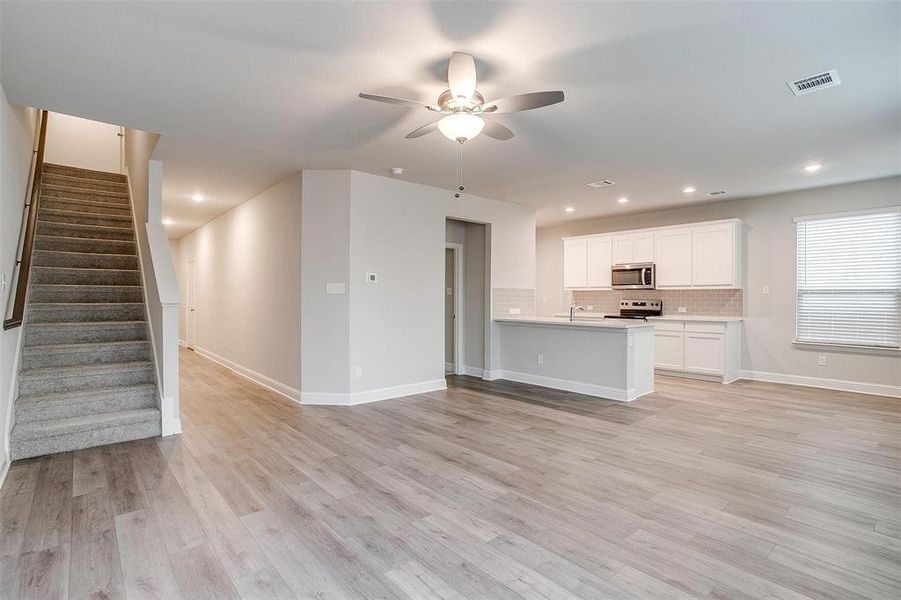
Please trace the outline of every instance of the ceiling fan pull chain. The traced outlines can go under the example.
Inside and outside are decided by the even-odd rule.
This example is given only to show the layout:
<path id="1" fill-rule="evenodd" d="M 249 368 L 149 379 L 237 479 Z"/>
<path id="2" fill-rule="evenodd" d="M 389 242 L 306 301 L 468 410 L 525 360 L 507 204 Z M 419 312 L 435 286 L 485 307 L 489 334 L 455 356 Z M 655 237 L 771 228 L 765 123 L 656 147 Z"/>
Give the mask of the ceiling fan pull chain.
<path id="1" fill-rule="evenodd" d="M 463 143 L 459 143 L 457 147 L 457 156 L 456 154 L 457 162 L 457 190 L 455 193 L 455 198 L 460 198 L 462 195 L 464 190 L 463 179 Z"/>

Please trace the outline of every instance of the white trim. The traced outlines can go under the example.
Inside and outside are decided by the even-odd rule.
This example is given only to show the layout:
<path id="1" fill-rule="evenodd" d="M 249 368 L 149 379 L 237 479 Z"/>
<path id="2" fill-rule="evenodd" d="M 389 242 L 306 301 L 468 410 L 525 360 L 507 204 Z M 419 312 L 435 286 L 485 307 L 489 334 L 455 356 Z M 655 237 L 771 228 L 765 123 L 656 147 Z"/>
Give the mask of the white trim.
<path id="1" fill-rule="evenodd" d="M 868 354 L 874 355 L 895 356 L 901 356 L 901 348 L 889 346 L 842 344 L 822 342 L 811 342 L 794 340 L 791 345 L 798 350 L 815 351 Z"/>
<path id="2" fill-rule="evenodd" d="M 447 389 L 446 382 L 443 378 L 436 380 L 431 380 L 414 383 L 349 393 L 313 392 L 302 392 L 300 402 L 305 405 L 317 405 L 350 406 L 366 403 L 397 398 Z"/>
<path id="3" fill-rule="evenodd" d="M 653 390 L 640 394 L 633 389 L 621 389 L 598 385 L 519 372 L 503 370 L 500 377 L 502 379 L 544 387 L 583 394 L 618 401 L 629 402 L 639 397 L 653 392 Z"/>
<path id="4" fill-rule="evenodd" d="M 493 381 L 501 378 L 504 372 L 499 369 L 495 370 L 484 369 L 482 377 L 485 380 L 489 381 Z"/>
<path id="5" fill-rule="evenodd" d="M 816 220 L 845 217 L 846 216 L 860 216 L 872 214 L 896 213 L 901 211 L 901 205 L 897 206 L 890 206 L 879 208 L 874 208 L 830 213 L 799 216 L 792 217 L 795 223 Z"/>
<path id="6" fill-rule="evenodd" d="M 482 378 L 484 374 L 483 368 L 471 366 L 466 366 L 464 365 L 462 374 L 464 375 Z"/>
<path id="7" fill-rule="evenodd" d="M 185 340 L 179 339 L 178 341 L 178 345 L 185 348 L 188 348 L 187 343 Z"/>
<path id="8" fill-rule="evenodd" d="M 454 362 L 451 371 L 456 374 L 462 374 L 464 363 L 464 254 L 464 245 L 456 242 L 445 242 L 445 249 L 453 250 L 454 276 Z"/>
<path id="9" fill-rule="evenodd" d="M 255 371 L 201 347 L 195 346 L 193 349 L 196 353 L 208 359 L 225 367 L 239 375 L 270 390 L 280 394 L 295 402 L 300 402 L 301 394 L 300 390 L 278 381 Z"/>
<path id="10" fill-rule="evenodd" d="M 0 467 L 0 489 L 1 491 L 10 467 L 11 462 L 8 458 L 4 458 Z"/>
<path id="11" fill-rule="evenodd" d="M 828 389 L 873 395 L 901 398 L 901 386 L 850 381 L 786 374 L 745 370 L 741 370 L 742 379 Z"/>

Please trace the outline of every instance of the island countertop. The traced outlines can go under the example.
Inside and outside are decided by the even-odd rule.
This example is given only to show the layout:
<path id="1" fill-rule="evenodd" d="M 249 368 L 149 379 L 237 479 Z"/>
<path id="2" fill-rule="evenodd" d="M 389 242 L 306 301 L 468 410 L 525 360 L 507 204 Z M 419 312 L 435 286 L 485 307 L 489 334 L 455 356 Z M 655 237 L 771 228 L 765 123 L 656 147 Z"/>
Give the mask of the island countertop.
<path id="1" fill-rule="evenodd" d="M 536 325 L 566 327 L 613 330 L 625 330 L 632 329 L 653 328 L 653 323 L 637 320 L 580 320 L 570 321 L 568 317 L 534 317 L 530 318 L 497 318 L 493 321 L 503 324 L 518 324 L 523 325 L 527 324 Z"/>
<path id="2" fill-rule="evenodd" d="M 729 316 L 708 316 L 702 315 L 669 314 L 660 316 L 651 316 L 647 317 L 648 321 L 688 321 L 711 322 L 739 322 L 744 320 L 743 317 Z M 606 313 L 588 312 L 578 312 L 576 318 L 577 320 L 582 319 L 592 321 L 603 320 Z M 568 320 L 568 315 L 561 313 L 556 313 L 553 318 L 564 318 Z"/>

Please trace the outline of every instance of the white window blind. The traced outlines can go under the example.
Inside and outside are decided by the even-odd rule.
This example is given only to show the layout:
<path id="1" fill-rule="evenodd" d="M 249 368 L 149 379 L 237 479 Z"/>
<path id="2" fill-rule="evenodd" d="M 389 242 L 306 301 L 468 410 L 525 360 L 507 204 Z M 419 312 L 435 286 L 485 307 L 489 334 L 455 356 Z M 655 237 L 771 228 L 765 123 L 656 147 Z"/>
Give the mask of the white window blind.
<path id="1" fill-rule="evenodd" d="M 901 209 L 891 209 L 884 212 L 840 215 L 799 219 L 797 223 L 797 285 L 796 340 L 802 342 L 897 348 L 901 342 Z"/>

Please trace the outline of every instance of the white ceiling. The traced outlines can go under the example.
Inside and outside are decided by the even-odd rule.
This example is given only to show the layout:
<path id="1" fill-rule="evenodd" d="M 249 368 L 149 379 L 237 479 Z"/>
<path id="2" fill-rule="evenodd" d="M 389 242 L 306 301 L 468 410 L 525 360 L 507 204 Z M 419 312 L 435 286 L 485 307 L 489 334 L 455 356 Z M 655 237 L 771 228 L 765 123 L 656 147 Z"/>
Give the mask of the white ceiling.
<path id="1" fill-rule="evenodd" d="M 480 137 L 465 146 L 465 179 L 470 193 L 536 206 L 541 225 L 568 219 L 662 208 L 706 200 L 705 192 L 724 189 L 736 197 L 901 174 L 901 4 L 896 2 L 518 3 L 45 3 L 33 2 L 2 5 L 2 81 L 9 100 L 163 134 L 155 157 L 164 161 L 165 214 L 179 223 L 170 229 L 175 238 L 271 185 L 281 177 L 301 168 L 347 168 L 387 175 L 391 166 L 403 166 L 405 179 L 450 188 L 455 185 L 455 144 L 437 134 L 409 141 L 403 135 L 434 118 L 431 113 L 359 100 L 360 91 L 434 101 L 443 89 L 447 57 L 456 49 L 476 55 L 481 91 L 487 98 L 554 88 L 566 91 L 563 105 L 496 118 L 518 134 L 507 143 Z M 842 86 L 795 98 L 784 82 L 832 67 L 838 70 Z M 611 178 L 617 185 L 596 191 L 584 183 Z M 825 163 L 821 171 L 811 176 L 800 168 L 809 161 Z M 209 199 L 198 206 L 189 197 L 199 190 Z M 689 198 L 680 191 L 688 184 L 699 190 Z M 631 198 L 626 206 L 615 203 L 621 194 Z"/>

